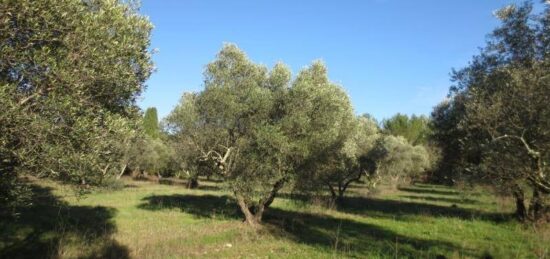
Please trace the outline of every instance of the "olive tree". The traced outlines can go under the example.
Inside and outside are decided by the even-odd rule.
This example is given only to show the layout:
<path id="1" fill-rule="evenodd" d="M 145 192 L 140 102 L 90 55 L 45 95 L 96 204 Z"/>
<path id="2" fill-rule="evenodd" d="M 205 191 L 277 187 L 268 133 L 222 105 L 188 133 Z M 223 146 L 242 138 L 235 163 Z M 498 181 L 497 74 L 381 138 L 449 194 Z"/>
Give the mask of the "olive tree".
<path id="1" fill-rule="evenodd" d="M 348 128 L 342 142 L 335 146 L 325 153 L 313 160 L 306 177 L 301 177 L 298 182 L 299 191 L 303 192 L 322 193 L 328 189 L 333 202 L 337 205 L 342 205 L 345 193 L 351 183 L 362 180 L 366 182 L 369 187 L 375 187 L 379 179 L 374 162 L 368 155 L 374 147 L 377 139 L 381 136 L 376 122 L 368 117 L 361 116 L 352 119 L 352 127 Z"/>
<path id="2" fill-rule="evenodd" d="M 202 147 L 213 141 L 213 135 L 205 134 L 204 129 L 205 124 L 200 122 L 196 103 L 198 94 L 189 92 L 184 93 L 178 104 L 165 120 L 165 129 L 170 136 L 170 141 L 175 151 L 175 156 L 181 170 L 183 170 L 187 177 L 187 188 L 195 188 L 199 186 L 198 177 L 202 174 L 206 174 L 210 173 L 214 170 L 213 165 L 204 159 Z"/>
<path id="3" fill-rule="evenodd" d="M 136 98 L 144 88 L 144 83 L 151 72 L 152 66 L 148 50 L 151 25 L 147 19 L 139 15 L 133 5 L 112 1 L 46 0 L 42 1 L 20 0 L 2 0 L 0 22 L 0 100 L 3 110 L 0 116 L 1 175 L 16 175 L 26 173 L 83 184 L 100 184 L 103 178 L 118 170 L 114 166 L 118 164 L 120 143 L 135 126 L 134 120 L 137 116 Z"/>
<path id="4" fill-rule="evenodd" d="M 430 168 L 430 159 L 429 154 L 425 147 L 421 145 L 414 146 L 408 143 L 408 142 L 404 137 L 388 135 L 379 139 L 370 153 L 369 156 L 375 163 L 375 170 L 380 177 L 388 178 L 394 186 L 400 179 L 414 177 Z"/>
<path id="5" fill-rule="evenodd" d="M 302 170 L 322 153 L 327 152 L 343 139 L 345 128 L 350 127 L 348 121 L 353 115 L 349 99 L 342 89 L 328 80 L 326 68 L 321 62 L 316 62 L 300 72 L 292 83 L 290 72 L 284 64 L 277 64 L 270 70 L 249 60 L 244 53 L 234 45 L 225 45 L 215 60 L 206 66 L 204 90 L 195 95 L 187 94 L 168 118 L 169 133 L 187 135 L 183 138 L 193 149 L 192 153 L 197 154 L 196 161 L 210 163 L 234 195 L 247 223 L 256 227 L 261 221 L 264 211 L 268 208 L 285 184 L 297 178 Z"/>
<path id="6" fill-rule="evenodd" d="M 185 135 L 179 140 L 188 142 L 193 149 L 192 154 L 197 154 L 197 158 L 192 158 L 196 164 L 200 161 L 210 163 L 227 184 L 228 188 L 234 193 L 240 208 L 249 224 L 256 225 L 260 222 L 264 210 L 272 201 L 277 192 L 287 179 L 288 170 L 286 170 L 282 154 L 288 143 L 281 130 L 275 104 L 278 100 L 277 91 L 287 91 L 289 76 L 280 83 L 275 77 L 281 73 L 289 75 L 288 71 L 283 65 L 278 65 L 270 72 L 264 67 L 253 63 L 235 45 L 225 45 L 215 60 L 207 66 L 205 73 L 205 89 L 195 96 L 191 94 L 185 95 L 180 104 L 167 119 L 171 133 Z"/>
<path id="7" fill-rule="evenodd" d="M 452 185 L 461 180 L 464 180 L 468 174 L 467 169 L 467 162 L 474 160 L 479 155 L 476 149 L 472 150 L 464 139 L 466 132 L 463 128 L 458 127 L 458 123 L 464 118 L 464 106 L 465 96 L 462 94 L 457 94 L 443 101 L 434 107 L 430 117 L 430 122 L 431 134 L 429 137 L 430 141 L 440 150 L 440 159 L 434 167 L 434 170 L 429 177 L 430 181 L 443 184 Z"/>
<path id="8" fill-rule="evenodd" d="M 550 159 L 549 111 L 548 101 L 550 92 L 549 69 L 550 60 L 548 55 L 550 47 L 550 9 L 546 8 L 540 15 L 532 15 L 532 4 L 527 3 L 519 6 L 510 5 L 494 13 L 501 20 L 502 25 L 494 30 L 487 44 L 468 66 L 453 73 L 456 85 L 451 88 L 451 98 L 455 105 L 448 106 L 447 113 L 456 115 L 450 124 L 439 124 L 455 127 L 458 134 L 460 146 L 464 152 L 458 156 L 464 163 L 465 170 L 473 180 L 488 183 L 503 191 L 513 195 L 516 200 L 518 218 L 542 219 L 548 210 L 548 197 L 550 193 L 550 181 L 547 164 Z M 528 210 L 525 205 L 525 190 L 532 190 L 531 206 Z"/>
<path id="9" fill-rule="evenodd" d="M 517 213 L 520 218 L 524 218 L 528 215 L 520 201 L 523 195 L 520 189 L 522 185 L 526 184 L 531 187 L 533 193 L 529 215 L 534 219 L 541 218 L 544 211 L 548 210 L 547 197 L 550 193 L 550 170 L 548 166 L 550 159 L 550 110 L 548 103 L 550 96 L 550 81 L 548 64 L 537 63 L 529 69 L 503 68 L 500 72 L 507 74 L 498 76 L 506 78 L 503 89 L 494 90 L 489 94 L 481 90 L 470 90 L 471 99 L 466 106 L 466 117 L 462 124 L 473 130 L 482 130 L 486 135 L 482 143 L 483 157 L 480 169 L 484 173 L 482 177 L 487 177 L 502 185 L 510 187 L 517 200 Z"/>

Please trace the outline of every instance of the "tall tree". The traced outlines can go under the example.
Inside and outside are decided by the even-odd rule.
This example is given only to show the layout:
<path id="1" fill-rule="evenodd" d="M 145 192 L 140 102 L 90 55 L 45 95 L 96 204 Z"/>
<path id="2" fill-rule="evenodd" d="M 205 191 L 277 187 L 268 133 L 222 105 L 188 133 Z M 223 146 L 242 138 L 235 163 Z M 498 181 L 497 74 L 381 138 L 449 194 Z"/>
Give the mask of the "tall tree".
<path id="1" fill-rule="evenodd" d="M 46 0 L 42 1 L 20 0 L 1 0 L 0 5 L 2 9 L 0 23 L 0 103 L 3 111 L 0 115 L 0 171 L 2 186 L 15 182 L 5 177 L 17 178 L 20 173 L 28 173 L 81 184 L 97 184 L 114 170 L 114 165 L 120 157 L 119 142 L 135 128 L 135 120 L 138 110 L 134 102 L 144 88 L 144 83 L 151 73 L 152 65 L 148 50 L 151 25 L 147 19 L 141 16 L 133 6 L 116 1 Z"/>

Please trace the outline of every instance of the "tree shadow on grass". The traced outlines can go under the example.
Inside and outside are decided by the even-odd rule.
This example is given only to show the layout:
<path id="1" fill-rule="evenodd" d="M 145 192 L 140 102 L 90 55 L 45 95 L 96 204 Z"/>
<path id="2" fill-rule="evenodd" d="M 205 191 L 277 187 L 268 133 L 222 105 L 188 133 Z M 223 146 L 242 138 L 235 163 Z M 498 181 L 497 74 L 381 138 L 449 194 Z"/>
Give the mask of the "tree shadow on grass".
<path id="1" fill-rule="evenodd" d="M 177 186 L 181 186 L 187 188 L 188 184 L 188 180 L 183 180 L 171 178 L 165 178 L 158 180 L 158 184 Z M 218 186 L 214 185 L 213 186 L 211 181 L 203 180 L 205 181 L 200 181 L 198 186 L 194 189 L 198 190 L 211 191 L 219 191 L 222 189 Z M 210 184 L 205 184 L 205 183 L 209 183 Z"/>
<path id="2" fill-rule="evenodd" d="M 210 195 L 189 195 L 175 194 L 173 195 L 154 195 L 146 197 L 141 200 L 145 202 L 137 206 L 139 208 L 149 210 L 175 209 L 179 209 L 183 212 L 188 213 L 201 218 L 213 218 L 217 217 L 228 218 L 241 218 L 242 215 L 232 197 L 226 195 L 222 196 Z"/>
<path id="3" fill-rule="evenodd" d="M 473 209 L 463 208 L 455 204 L 447 206 L 411 201 L 404 201 L 356 196 L 345 196 L 342 204 L 337 206 L 338 211 L 372 217 L 382 217 L 400 219 L 405 219 L 412 216 L 418 216 L 423 215 L 435 217 L 452 217 L 466 220 L 477 219 L 485 220 L 498 223 L 502 222 L 506 222 L 514 219 L 514 215 L 510 213 L 495 213 L 485 212 Z M 277 197 L 284 199 L 295 201 L 301 204 L 307 204 L 311 197 L 302 194 L 282 193 Z M 464 200 L 458 198 L 448 197 L 433 197 L 441 200 L 454 203 L 459 203 Z M 331 196 L 316 196 L 317 200 L 322 200 L 325 205 L 330 204 Z M 407 198 L 415 198 L 429 200 L 431 198 L 424 196 L 404 196 Z M 461 203 L 465 203 L 471 200 L 467 200 Z"/>
<path id="4" fill-rule="evenodd" d="M 436 196 L 420 196 L 404 195 L 400 195 L 400 197 L 416 200 L 432 201 L 437 202 L 457 203 L 462 204 L 480 204 L 481 202 L 477 200 L 465 198 L 444 197 Z"/>
<path id="5" fill-rule="evenodd" d="M 396 255 L 400 257 L 421 258 L 435 257 L 456 252 L 466 255 L 471 255 L 473 251 L 462 250 L 451 243 L 441 241 L 408 237 L 375 225 L 324 215 L 314 214 L 269 207 L 264 218 L 264 223 L 271 234 L 322 249 L 331 252 L 335 249 L 341 254 L 360 257 L 379 255 L 383 257 Z M 172 209 L 176 208 L 201 218 L 212 218 L 220 214 L 237 219 L 243 218 L 233 198 L 229 196 L 199 195 L 155 195 L 144 198 L 144 203 L 137 207 L 144 209 L 153 210 Z"/>
<path id="6" fill-rule="evenodd" d="M 209 191 L 220 191 L 223 189 L 217 186 L 210 185 L 206 185 L 202 184 L 195 188 L 196 190 Z"/>
<path id="7" fill-rule="evenodd" d="M 447 255 L 457 253 L 463 256 L 475 256 L 475 251 L 461 248 L 450 242 L 405 236 L 388 229 L 372 224 L 323 215 L 271 208 L 265 218 L 266 223 L 273 226 L 272 231 L 276 236 L 283 229 L 283 235 L 297 242 L 325 249 L 332 253 L 337 252 L 338 256 L 345 256 L 361 258 L 375 257 L 416 258 L 443 258 Z"/>
<path id="8" fill-rule="evenodd" d="M 398 190 L 411 193 L 423 194 L 440 195 L 459 195 L 459 192 L 455 191 L 451 191 L 432 189 L 419 188 L 409 187 L 399 187 Z"/>
<path id="9" fill-rule="evenodd" d="M 443 206 L 431 204 L 383 199 L 359 197 L 346 197 L 343 204 L 339 206 L 338 210 L 349 213 L 358 214 L 368 216 L 390 217 L 398 219 L 407 217 L 424 215 L 436 217 L 452 217 L 467 220 L 478 219 L 490 221 L 498 223 L 508 221 L 513 219 L 513 215 L 508 213 L 496 213 L 484 212 L 474 209 L 462 208 L 453 204 L 452 206 Z"/>
<path id="10" fill-rule="evenodd" d="M 223 180 L 219 179 L 203 177 L 204 176 L 200 176 L 199 179 L 199 181 L 204 182 L 212 183 L 213 184 L 219 184 L 223 182 Z"/>
<path id="11" fill-rule="evenodd" d="M 57 258 L 62 256 L 66 251 L 62 244 L 76 242 L 83 247 L 74 249 L 80 253 L 79 258 L 129 258 L 129 250 L 124 246 L 119 244 L 112 238 L 112 234 L 116 232 L 116 225 L 111 221 L 116 212 L 114 209 L 100 206 L 72 206 L 53 195 L 52 189 L 35 185 L 31 186 L 33 194 L 32 205 L 19 209 L 20 215 L 16 218 L 0 218 L 0 258 Z"/>

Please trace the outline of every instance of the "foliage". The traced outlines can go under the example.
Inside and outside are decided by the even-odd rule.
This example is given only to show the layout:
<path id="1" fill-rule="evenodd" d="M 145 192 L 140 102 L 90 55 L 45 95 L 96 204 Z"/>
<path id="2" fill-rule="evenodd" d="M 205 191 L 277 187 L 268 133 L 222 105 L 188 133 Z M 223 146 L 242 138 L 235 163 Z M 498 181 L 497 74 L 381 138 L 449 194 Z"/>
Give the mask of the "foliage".
<path id="1" fill-rule="evenodd" d="M 21 1 L 1 0 L 2 14 L 0 22 L 0 101 L 3 111 L 0 115 L 0 150 L 2 158 L 1 175 L 18 175 L 26 173 L 82 184 L 100 184 L 104 178 L 112 173 L 121 153 L 119 143 L 135 129 L 134 120 L 137 114 L 135 99 L 141 92 L 152 68 L 148 49 L 151 24 L 130 5 L 108 0 L 87 1 L 69 0 Z"/>
<path id="2" fill-rule="evenodd" d="M 157 174 L 160 178 L 169 168 L 168 168 L 170 161 L 174 155 L 172 149 L 161 140 L 148 137 L 145 137 L 141 142 L 139 146 L 135 146 L 136 150 L 139 154 L 137 161 L 135 161 L 135 166 L 141 170 L 145 171 L 147 173 Z"/>
<path id="3" fill-rule="evenodd" d="M 404 114 L 397 113 L 397 114 L 390 118 L 382 121 L 382 127 L 384 133 L 396 136 L 400 136 L 404 137 L 407 141 L 413 145 L 417 145 L 421 144 L 425 145 L 428 141 L 428 136 L 430 135 L 429 120 L 426 116 L 419 116 L 413 115 L 410 117 Z"/>
<path id="4" fill-rule="evenodd" d="M 477 155 L 464 144 L 463 140 L 466 133 L 462 128 L 458 127 L 458 123 L 463 119 L 464 113 L 464 95 L 458 94 L 444 101 L 435 106 L 431 114 L 430 126 L 432 130 L 432 134 L 430 136 L 430 140 L 434 142 L 441 151 L 441 158 L 434 173 L 430 177 L 430 181 L 447 184 L 454 184 L 459 180 L 464 179 L 466 174 L 467 160 L 474 161 Z M 475 154 L 468 156 L 465 154 Z"/>
<path id="5" fill-rule="evenodd" d="M 342 206 L 344 195 L 351 183 L 363 180 L 367 182 L 369 187 L 375 187 L 380 178 L 375 169 L 375 163 L 369 155 L 374 147 L 377 140 L 380 136 L 377 124 L 373 119 L 365 116 L 361 116 L 353 119 L 354 127 L 346 134 L 343 145 L 333 149 L 322 157 L 318 157 L 313 161 L 314 165 L 310 169 L 306 177 L 300 177 L 295 187 L 295 191 L 301 193 L 316 193 L 321 196 L 326 190 L 324 187 L 328 187 L 333 201 Z"/>
<path id="6" fill-rule="evenodd" d="M 403 137 L 390 135 L 379 138 L 374 148 L 369 152 L 369 156 L 376 164 L 376 169 L 381 176 L 391 179 L 394 184 L 399 180 L 403 178 L 411 178 L 418 177 L 420 173 L 422 173 L 429 169 L 430 165 L 430 157 L 428 152 L 425 147 L 421 145 L 413 146 Z"/>
<path id="7" fill-rule="evenodd" d="M 175 151 L 175 159 L 180 168 L 184 171 L 188 179 L 188 188 L 194 188 L 198 187 L 198 177 L 201 175 L 211 175 L 214 171 L 216 166 L 201 158 L 203 151 L 201 147 L 209 142 L 213 136 L 208 134 L 204 134 L 202 124 L 198 123 L 199 117 L 196 103 L 198 94 L 197 93 L 184 93 L 179 103 L 165 120 L 165 127 L 170 136 L 169 140 Z"/>

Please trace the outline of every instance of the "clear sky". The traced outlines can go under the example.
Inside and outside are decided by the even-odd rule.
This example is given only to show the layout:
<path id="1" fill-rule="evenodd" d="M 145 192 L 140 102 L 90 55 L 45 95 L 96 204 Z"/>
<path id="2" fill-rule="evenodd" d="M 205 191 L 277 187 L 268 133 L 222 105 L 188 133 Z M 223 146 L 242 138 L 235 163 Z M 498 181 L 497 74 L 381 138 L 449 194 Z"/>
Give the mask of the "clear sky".
<path id="1" fill-rule="evenodd" d="M 505 0 L 358 0 L 325 1 L 303 0 L 233 0 L 229 1 L 213 0 L 142 0 L 141 12 L 149 17 L 155 26 L 151 46 L 160 50 L 154 57 L 157 69 L 148 82 L 148 88 L 139 102 L 142 108 L 156 106 L 160 117 L 165 117 L 176 104 L 183 92 L 202 90 L 202 74 L 205 65 L 212 60 L 225 42 L 236 43 L 253 61 L 270 66 L 281 60 L 290 66 L 294 74 L 315 59 L 322 59 L 327 64 L 331 80 L 342 85 L 350 95 L 357 114 L 370 113 L 378 119 L 386 118 L 398 112 L 409 114 L 429 114 L 432 108 L 446 96 L 449 85 L 449 73 L 451 69 L 463 67 L 485 42 L 486 35 L 499 23 L 491 12 L 510 3 L 517 3 L 521 1 Z"/>

